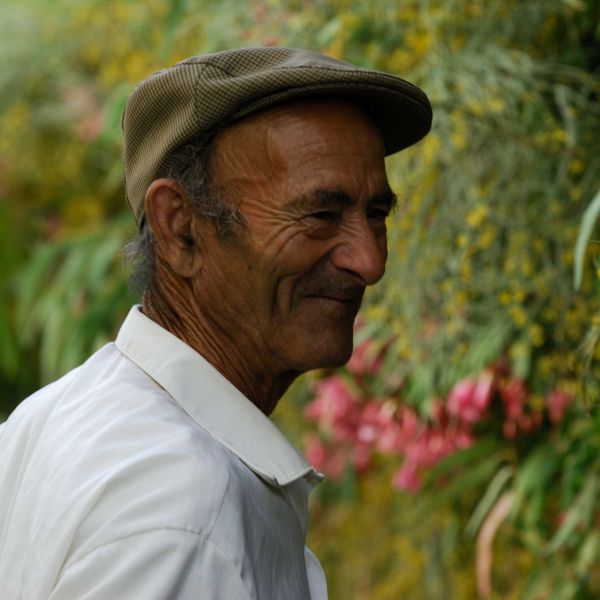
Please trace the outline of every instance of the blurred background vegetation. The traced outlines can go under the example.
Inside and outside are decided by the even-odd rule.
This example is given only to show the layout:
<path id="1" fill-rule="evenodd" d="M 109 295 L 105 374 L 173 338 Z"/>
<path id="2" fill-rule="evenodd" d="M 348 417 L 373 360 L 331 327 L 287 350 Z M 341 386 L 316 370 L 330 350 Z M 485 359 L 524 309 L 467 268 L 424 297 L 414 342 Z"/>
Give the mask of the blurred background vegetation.
<path id="1" fill-rule="evenodd" d="M 120 118 L 127 95 L 138 80 L 187 56 L 236 46 L 283 45 L 308 48 L 403 76 L 427 90 L 434 108 L 433 132 L 417 146 L 388 160 L 389 174 L 401 206 L 390 222 L 391 254 L 385 281 L 368 296 L 357 335 L 360 346 L 351 366 L 336 373 L 319 373 L 294 386 L 277 411 L 276 420 L 331 477 L 313 500 L 310 544 L 323 561 L 333 599 L 599 598 L 600 594 L 600 415 L 598 408 L 598 241 L 594 228 L 600 184 L 600 5 L 594 0 L 40 0 L 3 0 L 0 11 L 0 412 L 4 417 L 29 393 L 67 371 L 112 337 L 135 297 L 129 292 L 120 249 L 136 232 L 125 207 L 122 181 Z"/>

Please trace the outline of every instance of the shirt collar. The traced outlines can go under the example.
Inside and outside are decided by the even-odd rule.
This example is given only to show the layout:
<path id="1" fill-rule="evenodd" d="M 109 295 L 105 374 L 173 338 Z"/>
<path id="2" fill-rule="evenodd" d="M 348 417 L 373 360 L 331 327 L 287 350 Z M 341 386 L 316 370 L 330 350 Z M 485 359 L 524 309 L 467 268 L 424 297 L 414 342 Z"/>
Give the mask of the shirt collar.
<path id="1" fill-rule="evenodd" d="M 118 333 L 116 344 L 119 350 L 164 388 L 189 416 L 236 455 L 255 473 L 272 485 L 284 486 L 303 477 L 311 487 L 321 481 L 323 476 L 307 463 L 304 457 L 296 450 L 268 417 L 263 413 L 215 368 L 191 347 L 144 315 L 138 306 L 133 306 Z"/>

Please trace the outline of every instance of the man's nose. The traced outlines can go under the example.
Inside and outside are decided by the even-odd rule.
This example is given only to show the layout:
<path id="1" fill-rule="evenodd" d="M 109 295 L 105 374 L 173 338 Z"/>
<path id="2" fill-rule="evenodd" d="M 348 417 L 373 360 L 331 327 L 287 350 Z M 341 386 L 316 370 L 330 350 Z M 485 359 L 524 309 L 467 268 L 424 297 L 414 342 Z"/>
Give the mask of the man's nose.
<path id="1" fill-rule="evenodd" d="M 362 284 L 371 285 L 380 280 L 384 273 L 387 257 L 387 243 L 386 234 L 375 232 L 367 221 L 357 228 L 341 233 L 336 245 L 331 253 L 331 260 L 335 267 L 351 272 L 358 276 Z"/>

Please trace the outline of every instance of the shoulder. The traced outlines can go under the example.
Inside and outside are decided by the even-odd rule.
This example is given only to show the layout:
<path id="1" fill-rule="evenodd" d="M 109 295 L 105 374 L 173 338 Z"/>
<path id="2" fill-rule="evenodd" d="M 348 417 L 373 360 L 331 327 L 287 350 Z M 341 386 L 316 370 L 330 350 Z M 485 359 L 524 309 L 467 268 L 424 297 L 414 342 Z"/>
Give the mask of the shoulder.
<path id="1" fill-rule="evenodd" d="M 85 551 L 114 539 L 157 529 L 192 532 L 202 536 L 209 535 L 217 518 L 237 465 L 237 459 L 223 446 L 189 417 L 162 388 L 152 381 L 144 380 L 140 384 L 129 381 L 96 395 L 90 414 L 73 421 L 69 427 L 80 434 L 70 436 L 60 445 L 60 451 L 71 462 L 70 484 L 81 489 L 76 495 L 80 502 L 85 499 L 75 545 Z"/>
<path id="2" fill-rule="evenodd" d="M 162 539 L 155 550 L 168 541 L 176 555 L 187 548 L 193 553 L 206 546 L 220 517 L 224 502 L 238 478 L 239 460 L 176 406 L 159 407 L 161 400 L 147 397 L 148 405 L 131 410 L 128 416 L 95 432 L 81 450 L 75 466 L 79 474 L 72 483 L 85 489 L 77 494 L 80 514 L 71 545 L 70 562 L 103 547 L 114 549 L 135 543 L 143 538 L 150 544 Z"/>
<path id="3" fill-rule="evenodd" d="M 29 492 L 21 507 L 28 512 L 28 522 L 44 523 L 43 531 L 60 530 L 69 552 L 82 555 L 109 542 L 142 532 L 163 529 L 194 532 L 201 536 L 210 533 L 239 460 L 190 418 L 166 391 L 117 350 L 113 344 L 109 344 L 64 378 L 42 390 L 24 402 L 0 436 L 1 446 L 27 447 L 27 457 L 15 451 L 14 460 L 19 456 L 19 476 L 14 477 L 23 493 L 14 490 L 10 493 L 22 496 L 26 488 Z M 48 540 L 49 545 L 55 545 L 57 540 Z"/>

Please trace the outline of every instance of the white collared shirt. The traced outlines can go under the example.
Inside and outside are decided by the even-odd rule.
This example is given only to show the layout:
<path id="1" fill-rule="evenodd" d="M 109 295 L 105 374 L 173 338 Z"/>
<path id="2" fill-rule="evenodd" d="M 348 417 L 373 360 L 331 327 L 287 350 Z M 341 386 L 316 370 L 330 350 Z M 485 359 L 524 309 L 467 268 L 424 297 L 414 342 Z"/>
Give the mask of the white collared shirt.
<path id="1" fill-rule="evenodd" d="M 318 600 L 326 598 L 325 578 L 317 559 L 305 547 L 308 493 L 321 478 L 262 412 L 194 350 L 133 308 L 125 321 L 115 342 L 104 346 L 85 363 L 24 401 L 0 428 L 0 597 L 4 600 L 130 600 L 197 599 Z"/>

